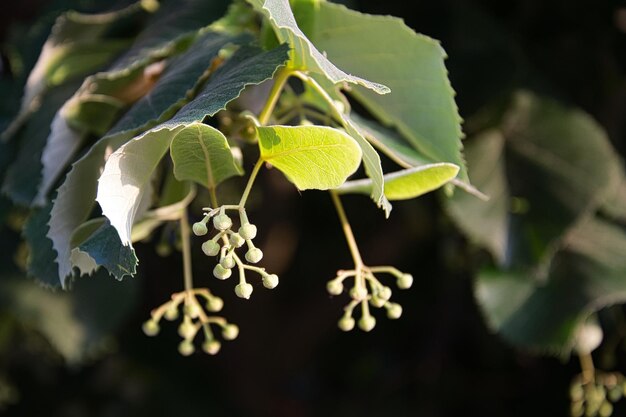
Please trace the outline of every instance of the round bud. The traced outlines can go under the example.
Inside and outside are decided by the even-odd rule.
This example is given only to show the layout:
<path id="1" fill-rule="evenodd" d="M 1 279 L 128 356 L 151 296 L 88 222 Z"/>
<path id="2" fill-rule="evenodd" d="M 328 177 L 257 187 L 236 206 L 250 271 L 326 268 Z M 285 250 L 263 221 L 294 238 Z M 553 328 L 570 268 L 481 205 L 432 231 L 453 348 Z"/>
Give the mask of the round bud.
<path id="1" fill-rule="evenodd" d="M 237 325 L 233 324 L 228 324 L 223 328 L 222 333 L 222 337 L 226 340 L 230 341 L 235 339 L 237 338 L 239 333 L 239 329 Z"/>
<path id="2" fill-rule="evenodd" d="M 253 291 L 253 288 L 251 284 L 247 283 L 239 283 L 235 288 L 235 293 L 238 297 L 246 299 L 249 299 Z"/>
<path id="3" fill-rule="evenodd" d="M 152 319 L 150 319 L 143 324 L 142 329 L 144 333 L 148 336 L 156 336 L 159 332 L 160 329 L 158 323 Z"/>
<path id="4" fill-rule="evenodd" d="M 375 326 L 376 325 L 376 321 L 374 317 L 370 315 L 368 315 L 360 318 L 358 324 L 360 329 L 366 332 L 368 332 L 372 330 Z"/>
<path id="5" fill-rule="evenodd" d="M 239 234 L 238 233 L 234 233 L 230 235 L 229 240 L 230 245 L 236 248 L 242 247 L 245 242 L 245 239 Z"/>
<path id="6" fill-rule="evenodd" d="M 361 301 L 367 297 L 368 292 L 366 288 L 362 286 L 355 286 L 350 290 L 350 294 L 351 298 L 357 301 Z"/>
<path id="7" fill-rule="evenodd" d="M 202 222 L 197 222 L 193 224 L 192 229 L 193 233 L 197 236 L 202 236 L 207 234 L 208 233 L 208 229 L 206 225 Z"/>
<path id="8" fill-rule="evenodd" d="M 346 332 L 351 330 L 353 329 L 355 325 L 355 321 L 352 317 L 348 316 L 343 316 L 338 322 L 338 326 L 341 330 Z"/>
<path id="9" fill-rule="evenodd" d="M 223 307 L 224 303 L 222 299 L 218 297 L 212 296 L 207 300 L 206 307 L 208 311 L 213 312 L 219 312 Z"/>
<path id="10" fill-rule="evenodd" d="M 251 240 L 255 238 L 257 234 L 257 228 L 255 225 L 251 224 L 243 224 L 238 230 L 239 235 L 243 238 L 247 240 Z"/>
<path id="11" fill-rule="evenodd" d="M 219 253 L 220 249 L 220 245 L 216 242 L 212 240 L 207 240 L 209 241 L 204 242 L 201 247 L 203 252 L 208 256 L 215 256 Z"/>
<path id="12" fill-rule="evenodd" d="M 189 303 L 191 304 L 186 304 L 184 307 L 184 313 L 192 318 L 198 318 L 201 313 L 201 307 L 196 303 Z"/>
<path id="13" fill-rule="evenodd" d="M 228 278 L 232 275 L 232 270 L 230 269 L 224 268 L 221 264 L 217 264 L 214 268 L 213 271 L 213 275 L 217 278 L 223 280 L 227 279 Z"/>
<path id="14" fill-rule="evenodd" d="M 390 319 L 397 319 L 401 317 L 403 311 L 402 306 L 396 303 L 389 303 L 387 307 L 387 317 Z"/>
<path id="15" fill-rule="evenodd" d="M 326 288 L 328 293 L 332 295 L 338 295 L 342 293 L 344 288 L 343 284 L 341 281 L 337 280 L 332 280 L 327 283 Z"/>
<path id="16" fill-rule="evenodd" d="M 371 305 L 377 308 L 379 308 L 383 306 L 386 302 L 386 300 L 382 299 L 379 295 L 375 294 L 377 295 L 373 295 L 369 301 Z"/>
<path id="17" fill-rule="evenodd" d="M 182 338 L 187 339 L 192 339 L 196 332 L 196 328 L 195 327 L 190 321 L 185 320 L 179 325 L 178 329 L 178 333 Z"/>
<path id="18" fill-rule="evenodd" d="M 178 311 L 177 307 L 172 304 L 165 312 L 164 315 L 164 317 L 168 320 L 172 321 L 178 318 Z"/>
<path id="19" fill-rule="evenodd" d="M 251 263 L 254 264 L 258 263 L 263 257 L 263 252 L 258 248 L 255 247 L 248 250 L 245 255 L 246 260 Z"/>
<path id="20" fill-rule="evenodd" d="M 611 389 L 610 389 L 608 393 L 608 397 L 612 402 L 616 402 L 620 400 L 623 396 L 623 392 L 621 387 L 620 386 L 616 386 Z"/>
<path id="21" fill-rule="evenodd" d="M 222 214 L 219 214 L 213 218 L 213 224 L 216 229 L 222 231 L 229 229 L 232 225 L 232 221 L 229 216 L 224 213 L 220 213 Z"/>
<path id="22" fill-rule="evenodd" d="M 600 407 L 598 413 L 599 417 L 607 417 L 611 416 L 613 412 L 613 408 L 612 404 L 608 402 L 604 402 Z"/>
<path id="23" fill-rule="evenodd" d="M 385 286 L 379 289 L 378 296 L 379 297 L 385 301 L 387 301 L 391 298 L 392 292 L 390 288 L 386 286 Z"/>
<path id="24" fill-rule="evenodd" d="M 397 280 L 397 284 L 398 288 L 403 289 L 407 289 L 411 287 L 413 282 L 413 277 L 411 274 L 407 274 L 405 273 L 400 276 Z"/>
<path id="25" fill-rule="evenodd" d="M 221 343 L 219 341 L 215 340 L 206 340 L 202 345 L 202 349 L 207 353 L 211 355 L 214 355 L 218 353 L 221 347 Z"/>
<path id="26" fill-rule="evenodd" d="M 179 353 L 184 356 L 189 356 L 194 353 L 195 349 L 192 342 L 188 340 L 184 340 L 179 344 L 178 349 Z"/>
<path id="27" fill-rule="evenodd" d="M 269 274 L 263 276 L 262 281 L 265 288 L 272 289 L 276 287 L 278 285 L 279 281 L 279 277 L 275 274 Z"/>
<path id="28" fill-rule="evenodd" d="M 235 265 L 235 260 L 233 256 L 231 255 L 226 255 L 220 260 L 220 264 L 223 268 L 228 269 L 230 269 L 234 267 Z"/>

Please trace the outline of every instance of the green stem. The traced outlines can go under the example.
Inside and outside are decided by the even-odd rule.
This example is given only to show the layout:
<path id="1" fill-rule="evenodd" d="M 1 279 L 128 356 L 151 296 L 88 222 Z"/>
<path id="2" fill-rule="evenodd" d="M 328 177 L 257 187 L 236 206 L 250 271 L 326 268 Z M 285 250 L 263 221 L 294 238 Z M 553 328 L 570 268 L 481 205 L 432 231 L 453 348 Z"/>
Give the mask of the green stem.
<path id="1" fill-rule="evenodd" d="M 215 187 L 210 187 L 209 190 L 209 192 L 211 204 L 214 207 L 218 207 L 218 202 L 217 198 L 216 191 Z"/>
<path id="2" fill-rule="evenodd" d="M 363 262 L 355 238 L 341 202 L 340 199 L 336 193 L 330 190 L 330 194 L 334 204 L 340 220 L 343 231 L 353 259 L 355 264 L 355 269 L 358 271 L 363 268 Z"/>
<path id="3" fill-rule="evenodd" d="M 277 102 L 281 92 L 287 80 L 292 74 L 291 70 L 283 69 L 277 74 L 275 81 L 265 105 L 258 117 L 259 122 L 262 126 L 267 124 Z"/>
<path id="4" fill-rule="evenodd" d="M 241 199 L 239 203 L 239 208 L 244 207 L 255 179 L 263 163 L 263 159 L 259 159 L 255 165 L 249 179 L 245 189 L 242 195 Z"/>
<path id="5" fill-rule="evenodd" d="M 190 242 L 190 231 L 188 217 L 186 208 L 184 209 L 180 220 L 183 260 L 184 284 L 186 291 L 190 291 L 193 289 L 192 272 L 192 264 Z"/>

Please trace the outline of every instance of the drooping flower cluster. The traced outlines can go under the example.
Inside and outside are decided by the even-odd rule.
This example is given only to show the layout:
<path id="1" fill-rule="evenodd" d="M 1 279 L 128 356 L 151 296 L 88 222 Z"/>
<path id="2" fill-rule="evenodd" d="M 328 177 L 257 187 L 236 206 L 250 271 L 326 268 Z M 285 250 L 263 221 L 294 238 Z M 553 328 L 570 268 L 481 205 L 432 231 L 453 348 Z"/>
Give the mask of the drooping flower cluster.
<path id="1" fill-rule="evenodd" d="M 395 268 L 386 266 L 378 267 L 370 267 L 362 266 L 351 270 L 340 270 L 335 278 L 327 283 L 327 291 L 332 295 L 340 295 L 344 290 L 344 282 L 347 278 L 354 277 L 354 284 L 348 292 L 352 300 L 344 308 L 344 313 L 338 323 L 338 327 L 344 331 L 351 331 L 356 325 L 353 315 L 354 309 L 361 304 L 361 316 L 358 322 L 359 329 L 368 332 L 376 326 L 376 319 L 370 312 L 370 307 L 386 309 L 387 317 L 391 319 L 398 319 L 402 313 L 402 307 L 398 304 L 390 301 L 392 293 L 391 288 L 382 284 L 373 273 L 385 273 L 396 277 L 396 284 L 399 289 L 409 289 L 413 282 L 413 277 L 409 274 L 403 273 Z"/>
<path id="2" fill-rule="evenodd" d="M 201 328 L 205 337 L 201 348 L 207 353 L 213 355 L 217 354 L 222 346 L 215 336 L 212 326 L 219 328 L 223 339 L 228 341 L 236 339 L 240 329 L 234 324 L 228 323 L 223 317 L 207 315 L 207 312 L 213 313 L 222 310 L 224 300 L 212 294 L 206 287 L 200 289 L 194 289 L 173 294 L 170 300 L 153 310 L 150 319 L 144 323 L 143 328 L 144 333 L 149 336 L 156 336 L 160 330 L 159 324 L 162 318 L 172 321 L 179 318 L 179 310 L 182 305 L 183 317 L 178 328 L 178 333 L 183 339 L 179 345 L 178 350 L 184 356 L 190 356 L 195 350 L 193 342 Z M 203 307 L 198 298 L 205 300 Z"/>
<path id="3" fill-rule="evenodd" d="M 265 288 L 272 289 L 277 286 L 279 280 L 277 275 L 267 273 L 264 268 L 257 267 L 249 264 L 257 264 L 263 257 L 263 252 L 253 244 L 253 240 L 257 234 L 257 227 L 249 222 L 245 208 L 238 206 L 225 205 L 215 209 L 204 208 L 205 216 L 201 221 L 193 224 L 192 228 L 194 235 L 203 236 L 208 234 L 209 229 L 207 225 L 212 219 L 212 225 L 216 232 L 214 236 L 202 244 L 202 249 L 205 254 L 210 257 L 218 256 L 218 262 L 213 270 L 213 275 L 222 281 L 231 277 L 233 269 L 237 269 L 239 276 L 239 282 L 235 287 L 235 293 L 239 298 L 249 299 L 253 291 L 253 286 L 246 279 L 246 271 L 253 271 L 260 275 Z M 236 210 L 239 215 L 239 228 L 234 232 L 232 219 L 226 214 L 226 210 Z M 245 246 L 247 250 L 244 257 L 246 264 L 236 252 L 236 250 Z"/>

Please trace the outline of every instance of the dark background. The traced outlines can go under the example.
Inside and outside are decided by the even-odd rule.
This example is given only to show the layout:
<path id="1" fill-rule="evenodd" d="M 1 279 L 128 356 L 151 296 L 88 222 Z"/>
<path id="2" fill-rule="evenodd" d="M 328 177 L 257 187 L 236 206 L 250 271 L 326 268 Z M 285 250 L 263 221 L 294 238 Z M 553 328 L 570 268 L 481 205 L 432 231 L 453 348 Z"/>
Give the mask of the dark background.
<path id="1" fill-rule="evenodd" d="M 375 331 L 342 333 L 335 324 L 347 299 L 327 296 L 325 282 L 351 263 L 329 196 L 318 191 L 299 194 L 276 173 L 266 172 L 259 180 L 263 193 L 253 197 L 249 215 L 260 228 L 259 243 L 266 253 L 265 266 L 282 276 L 278 289 L 269 292 L 256 285 L 252 303 L 235 298 L 230 282 L 207 281 L 226 302 L 224 314 L 241 327 L 239 339 L 225 343 L 216 358 L 199 353 L 184 359 L 175 351 L 179 340 L 174 325 L 166 326 L 157 339 L 148 338 L 139 330 L 149 311 L 181 286 L 180 257 L 158 258 L 151 245 L 139 246 L 141 301 L 123 324 L 111 352 L 80 366 L 67 367 L 53 352 L 25 348 L 29 335 L 20 331 L 2 351 L 2 373 L 18 391 L 19 401 L 2 411 L 10 416 L 291 416 L 567 416 L 569 411 L 569 382 L 580 371 L 576 361 L 517 351 L 487 330 L 472 294 L 472 273 L 481 254 L 468 244 L 441 210 L 438 194 L 396 204 L 389 222 L 365 198 L 349 197 L 344 201 L 367 264 L 391 264 L 416 276 L 413 289 L 393 294 L 405 309 L 400 321 L 379 318 Z M 416 30 L 441 40 L 449 56 L 447 63 L 462 115 L 469 121 L 465 128 L 471 135 L 473 114 L 519 87 L 531 88 L 587 110 L 605 128 L 618 151 L 625 152 L 626 104 L 626 7 L 617 1 L 516 0 L 431 1 L 365 0 L 350 4 L 361 11 L 400 16 Z M 14 21 L 28 24 L 45 1 L 4 2 L 0 7 L 0 38 Z M 202 286 L 212 267 L 197 255 L 195 275 Z M 613 415 L 622 416 L 626 411 L 621 403 Z M 612 369 L 626 371 L 623 359 Z M 263 209 L 264 198 L 272 203 L 272 210 Z"/>

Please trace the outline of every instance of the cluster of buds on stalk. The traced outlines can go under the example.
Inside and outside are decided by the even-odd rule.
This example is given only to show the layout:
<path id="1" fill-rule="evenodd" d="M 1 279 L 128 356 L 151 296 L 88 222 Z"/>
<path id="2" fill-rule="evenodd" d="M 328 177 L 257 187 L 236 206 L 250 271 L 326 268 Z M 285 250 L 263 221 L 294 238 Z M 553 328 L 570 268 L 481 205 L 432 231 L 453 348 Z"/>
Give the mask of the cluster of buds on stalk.
<path id="1" fill-rule="evenodd" d="M 249 299 L 253 291 L 253 286 L 246 279 L 246 271 L 252 271 L 260 275 L 265 288 L 272 289 L 277 286 L 279 280 L 277 275 L 267 273 L 264 268 L 251 265 L 260 262 L 263 257 L 263 252 L 253 244 L 253 240 L 257 234 L 257 227 L 249 222 L 245 209 L 237 205 L 225 205 L 217 208 L 204 208 L 204 218 L 200 221 L 193 224 L 192 229 L 193 233 L 198 236 L 208 235 L 209 229 L 208 225 L 210 221 L 216 232 L 214 236 L 202 244 L 202 249 L 205 254 L 210 257 L 218 256 L 218 262 L 213 270 L 213 274 L 217 279 L 225 280 L 231 277 L 233 269 L 237 269 L 239 277 L 239 282 L 235 287 L 235 293 L 239 298 Z M 239 227 L 237 231 L 233 231 L 233 222 L 226 212 L 228 210 L 237 210 L 239 217 Z M 235 251 L 245 246 L 247 250 L 244 256 L 245 262 Z"/>
<path id="2" fill-rule="evenodd" d="M 188 290 L 173 294 L 170 300 L 153 310 L 150 319 L 143 324 L 143 332 L 149 336 L 156 336 L 160 330 L 159 324 L 162 318 L 171 321 L 179 319 L 179 311 L 182 305 L 183 316 L 178 329 L 178 333 L 183 339 L 179 345 L 178 350 L 183 356 L 189 356 L 195 351 L 194 340 L 202 328 L 203 337 L 202 350 L 211 355 L 217 354 L 221 347 L 221 342 L 215 337 L 214 328 L 220 329 L 222 339 L 229 341 L 238 337 L 239 329 L 235 324 L 228 323 L 223 317 L 207 315 L 207 312 L 212 313 L 219 312 L 223 306 L 223 300 L 213 294 L 206 288 Z M 204 305 L 198 300 L 204 300 Z"/>
<path id="3" fill-rule="evenodd" d="M 373 273 L 385 273 L 396 277 L 396 286 L 400 289 L 409 289 L 413 282 L 413 277 L 409 274 L 403 273 L 397 269 L 389 266 L 373 267 L 362 266 L 352 270 L 341 270 L 337 272 L 337 276 L 327 283 L 327 291 L 332 295 L 340 295 L 344 290 L 344 281 L 349 278 L 354 278 L 354 284 L 348 292 L 352 300 L 344 307 L 344 313 L 338 323 L 338 327 L 344 331 L 351 331 L 355 326 L 354 311 L 357 306 L 361 305 L 361 316 L 358 321 L 358 325 L 361 330 L 368 332 L 376 326 L 376 319 L 370 312 L 370 306 L 374 308 L 385 308 L 388 319 L 398 319 L 402 314 L 402 307 L 398 304 L 390 301 L 392 293 L 391 288 L 382 284 Z"/>

